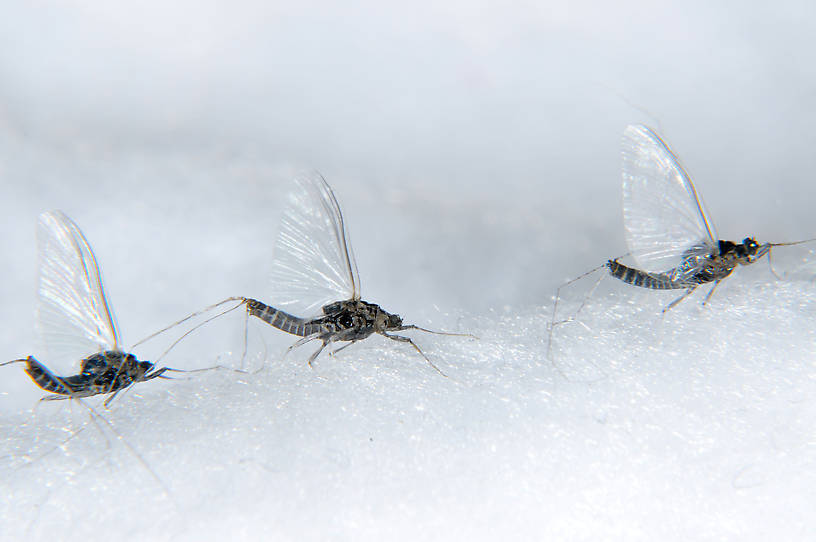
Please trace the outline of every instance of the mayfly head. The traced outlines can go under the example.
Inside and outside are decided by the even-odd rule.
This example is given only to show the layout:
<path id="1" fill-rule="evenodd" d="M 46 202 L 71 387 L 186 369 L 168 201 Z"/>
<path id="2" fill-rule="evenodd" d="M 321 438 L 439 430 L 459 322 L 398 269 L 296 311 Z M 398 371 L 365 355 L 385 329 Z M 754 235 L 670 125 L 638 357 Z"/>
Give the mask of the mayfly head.
<path id="1" fill-rule="evenodd" d="M 752 238 L 745 238 L 742 243 L 742 247 L 745 254 L 749 256 L 754 256 L 759 249 L 760 245 Z"/>
<path id="2" fill-rule="evenodd" d="M 382 312 L 386 317 L 385 324 L 386 322 L 386 329 L 398 329 L 402 327 L 402 317 L 398 314 L 390 314 L 384 311 Z"/>
<path id="3" fill-rule="evenodd" d="M 153 363 L 146 361 L 138 361 L 136 365 L 135 376 L 134 380 L 139 381 L 144 379 L 146 373 L 150 371 L 155 367 Z"/>
<path id="4" fill-rule="evenodd" d="M 402 328 L 403 324 L 402 318 L 398 315 L 389 313 L 381 309 L 379 309 L 375 318 L 375 327 L 387 330 L 396 330 Z"/>

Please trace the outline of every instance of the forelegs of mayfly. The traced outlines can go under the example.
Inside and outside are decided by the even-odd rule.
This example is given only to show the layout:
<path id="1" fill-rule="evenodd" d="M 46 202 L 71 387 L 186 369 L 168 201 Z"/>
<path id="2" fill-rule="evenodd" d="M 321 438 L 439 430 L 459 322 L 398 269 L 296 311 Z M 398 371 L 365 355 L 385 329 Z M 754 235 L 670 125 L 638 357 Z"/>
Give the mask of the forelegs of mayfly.
<path id="1" fill-rule="evenodd" d="M 403 336 L 397 335 L 391 335 L 384 332 L 381 332 L 382 335 L 390 339 L 395 341 L 408 343 L 426 360 L 428 364 L 443 376 L 446 377 L 448 376 L 436 366 L 422 351 L 414 342 L 411 338 Z"/>
<path id="2" fill-rule="evenodd" d="M 773 267 L 771 255 L 772 255 L 772 251 L 770 245 L 767 249 L 767 258 L 769 269 L 773 275 L 774 275 L 777 280 L 783 280 L 783 276 L 776 272 L 775 268 Z"/>
<path id="3" fill-rule="evenodd" d="M 163 379 L 178 380 L 178 378 L 174 378 L 161 373 L 168 372 L 183 373 L 188 374 L 206 372 L 216 370 L 225 370 L 237 373 L 246 374 L 253 374 L 258 371 L 251 372 L 244 369 L 235 369 L 235 368 L 222 365 L 216 365 L 214 366 L 196 369 L 184 370 L 165 367 L 155 373 L 153 373 L 148 377 L 144 379 L 146 380 L 157 377 Z"/>
<path id="4" fill-rule="evenodd" d="M 411 324 L 401 326 L 395 329 L 401 330 L 416 330 L 434 334 L 450 336 L 454 336 L 469 337 L 475 339 L 479 339 L 479 337 L 469 333 L 460 333 L 437 331 L 424 328 Z"/>
<path id="5" fill-rule="evenodd" d="M 147 381 L 161 376 L 164 372 L 168 371 L 183 372 L 194 372 L 192 371 L 184 371 L 173 369 L 167 367 L 163 367 L 150 373 L 145 374 L 142 379 L 143 381 Z M 168 378 L 167 376 L 162 378 Z"/>
<path id="6" fill-rule="evenodd" d="M 688 288 L 685 293 L 673 301 L 662 310 L 662 314 L 664 314 L 669 310 L 673 308 L 684 299 L 690 295 L 695 289 L 696 285 Z M 710 292 L 709 295 L 710 297 Z"/>

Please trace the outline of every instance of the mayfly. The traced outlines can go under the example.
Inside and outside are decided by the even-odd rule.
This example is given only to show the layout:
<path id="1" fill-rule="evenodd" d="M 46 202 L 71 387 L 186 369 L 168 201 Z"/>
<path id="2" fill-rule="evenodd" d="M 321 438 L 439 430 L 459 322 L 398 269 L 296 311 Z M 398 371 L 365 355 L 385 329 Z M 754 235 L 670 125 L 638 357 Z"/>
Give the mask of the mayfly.
<path id="1" fill-rule="evenodd" d="M 690 178 L 675 155 L 658 135 L 647 126 L 628 126 L 623 135 L 623 212 L 626 238 L 630 253 L 637 263 L 638 268 L 626 266 L 613 259 L 606 264 L 610 274 L 628 284 L 651 289 L 686 289 L 684 293 L 663 310 L 669 310 L 693 292 L 698 285 L 713 283 L 702 304 L 707 303 L 719 283 L 733 272 L 738 265 L 751 265 L 767 254 L 770 259 L 771 247 L 792 245 L 813 241 L 809 240 L 787 243 L 760 243 L 748 236 L 739 243 L 720 239 Z"/>
<path id="2" fill-rule="evenodd" d="M 76 358 L 82 356 L 79 373 L 71 376 L 58 376 L 33 356 L 0 364 L 25 363 L 25 371 L 40 388 L 53 394 L 42 399 L 49 400 L 87 397 L 102 394 L 111 394 L 105 401 L 106 407 L 118 393 L 136 383 L 161 378 L 166 371 L 182 371 L 165 367 L 157 368 L 154 363 L 138 360 L 134 355 L 123 350 L 115 316 L 106 297 L 101 272 L 89 243 L 77 225 L 59 210 L 40 214 L 38 225 L 39 267 L 39 304 L 37 314 L 39 331 L 51 356 Z"/>
<path id="3" fill-rule="evenodd" d="M 296 178 L 297 189 L 290 195 L 290 203 L 282 218 L 271 273 L 274 307 L 255 299 L 242 297 L 229 298 L 183 319 L 174 325 L 228 302 L 238 301 L 237 305 L 201 323 L 193 329 L 244 304 L 248 316 L 254 316 L 276 328 L 301 338 L 288 348 L 287 352 L 312 341 L 319 341 L 321 346 L 308 357 L 309 366 L 330 343 L 348 342 L 331 353 L 334 353 L 376 333 L 392 340 L 409 344 L 440 374 L 445 375 L 422 351 L 411 338 L 394 333 L 407 330 L 416 330 L 437 334 L 474 337 L 468 334 L 437 332 L 404 322 L 400 316 L 361 299 L 359 275 L 345 220 L 332 189 L 319 173 L 313 172 Z M 297 316 L 291 313 L 316 314 L 310 317 Z"/>
<path id="4" fill-rule="evenodd" d="M 768 254 L 769 262 L 772 247 L 794 245 L 809 242 L 814 239 L 785 243 L 758 243 L 753 237 L 747 237 L 738 243 L 719 239 L 716 230 L 690 177 L 666 143 L 651 129 L 643 125 L 627 126 L 623 136 L 622 171 L 623 213 L 626 239 L 630 254 L 636 262 L 636 267 L 623 264 L 616 258 L 566 284 L 562 288 L 589 274 L 604 268 L 614 277 L 628 284 L 656 290 L 686 290 L 683 294 L 665 307 L 664 312 L 674 307 L 702 284 L 714 283 L 702 302 L 705 306 L 721 281 L 727 277 L 740 265 L 748 266 Z M 556 324 L 555 317 L 560 291 L 560 287 L 555 300 L 552 326 Z"/>

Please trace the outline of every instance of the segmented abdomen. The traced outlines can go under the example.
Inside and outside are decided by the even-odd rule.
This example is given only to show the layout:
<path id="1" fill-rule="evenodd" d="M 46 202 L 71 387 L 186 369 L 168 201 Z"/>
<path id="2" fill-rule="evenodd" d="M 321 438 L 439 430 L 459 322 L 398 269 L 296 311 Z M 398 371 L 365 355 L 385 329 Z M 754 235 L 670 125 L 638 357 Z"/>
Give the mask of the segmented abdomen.
<path id="1" fill-rule="evenodd" d="M 653 289 L 676 289 L 689 288 L 688 284 L 678 281 L 673 281 L 664 275 L 652 274 L 630 267 L 620 263 L 615 260 L 611 260 L 606 263 L 611 275 L 628 284 L 641 287 Z"/>
<path id="2" fill-rule="evenodd" d="M 71 395 L 73 391 L 63 380 L 53 374 L 43 365 L 30 356 L 26 363 L 25 371 L 37 385 L 46 391 L 63 395 Z"/>
<path id="3" fill-rule="evenodd" d="M 321 332 L 321 325 L 311 320 L 297 317 L 253 299 L 246 299 L 247 313 L 260 319 L 281 330 L 294 335 L 305 337 Z"/>

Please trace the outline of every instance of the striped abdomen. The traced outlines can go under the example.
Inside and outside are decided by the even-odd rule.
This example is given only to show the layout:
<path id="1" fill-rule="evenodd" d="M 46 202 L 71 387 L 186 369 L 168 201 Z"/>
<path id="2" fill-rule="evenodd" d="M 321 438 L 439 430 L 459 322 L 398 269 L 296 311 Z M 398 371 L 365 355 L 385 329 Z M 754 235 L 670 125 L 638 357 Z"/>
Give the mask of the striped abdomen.
<path id="1" fill-rule="evenodd" d="M 611 275 L 628 284 L 641 287 L 653 289 L 680 289 L 687 288 L 691 285 L 681 281 L 672 281 L 669 277 L 664 274 L 648 273 L 619 263 L 615 260 L 611 260 L 606 263 Z"/>
<path id="2" fill-rule="evenodd" d="M 253 299 L 246 299 L 247 313 L 260 319 L 281 330 L 294 335 L 304 337 L 316 334 L 322 331 L 320 324 L 311 320 L 297 317 Z"/>
<path id="3" fill-rule="evenodd" d="M 37 385 L 46 391 L 62 395 L 71 395 L 74 390 L 65 382 L 61 378 L 56 376 L 42 364 L 31 356 L 26 361 L 26 366 L 25 371 Z"/>

